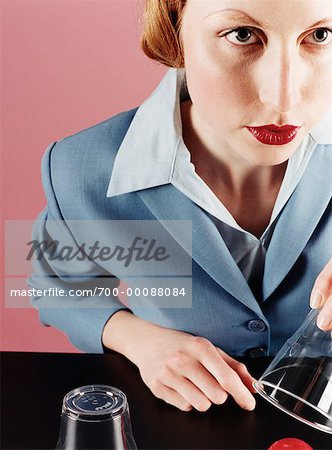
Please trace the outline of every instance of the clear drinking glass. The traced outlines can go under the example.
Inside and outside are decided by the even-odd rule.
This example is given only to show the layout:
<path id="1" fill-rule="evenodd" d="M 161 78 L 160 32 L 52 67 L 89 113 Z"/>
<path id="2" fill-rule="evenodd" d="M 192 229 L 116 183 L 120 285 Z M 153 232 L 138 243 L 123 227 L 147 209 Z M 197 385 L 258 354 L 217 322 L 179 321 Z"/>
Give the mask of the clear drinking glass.
<path id="1" fill-rule="evenodd" d="M 323 331 L 317 327 L 317 316 L 320 310 L 311 310 L 304 322 L 291 338 L 286 342 L 258 381 L 253 383 L 255 390 L 271 403 L 293 417 L 321 431 L 332 434 L 332 340 L 331 331 Z"/>
<path id="2" fill-rule="evenodd" d="M 73 390 L 66 394 L 63 400 L 61 423 L 59 437 L 56 450 L 88 450 L 111 449 L 118 450 L 137 449 L 133 436 L 127 399 L 124 393 L 118 389 L 105 385 L 88 385 Z"/>

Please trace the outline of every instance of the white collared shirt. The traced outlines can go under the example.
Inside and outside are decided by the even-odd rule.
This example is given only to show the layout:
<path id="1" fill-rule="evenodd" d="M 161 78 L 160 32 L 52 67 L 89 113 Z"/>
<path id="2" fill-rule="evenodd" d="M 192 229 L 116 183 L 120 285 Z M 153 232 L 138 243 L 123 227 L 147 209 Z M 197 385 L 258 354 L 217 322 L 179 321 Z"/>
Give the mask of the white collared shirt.
<path id="1" fill-rule="evenodd" d="M 259 239 L 241 227 L 228 210 L 196 172 L 190 160 L 190 153 L 182 138 L 182 127 L 180 107 L 180 95 L 185 73 L 183 69 L 170 69 L 154 92 L 139 108 L 129 128 L 116 157 L 107 193 L 109 197 L 171 183 L 179 190 L 209 214 L 210 214 L 235 261 L 250 285 L 257 277 L 261 278 L 264 264 L 265 256 L 277 217 L 296 187 L 303 174 L 313 152 L 318 144 L 332 144 L 332 110 L 308 136 L 289 159 L 286 171 L 273 210 L 269 224 Z"/>

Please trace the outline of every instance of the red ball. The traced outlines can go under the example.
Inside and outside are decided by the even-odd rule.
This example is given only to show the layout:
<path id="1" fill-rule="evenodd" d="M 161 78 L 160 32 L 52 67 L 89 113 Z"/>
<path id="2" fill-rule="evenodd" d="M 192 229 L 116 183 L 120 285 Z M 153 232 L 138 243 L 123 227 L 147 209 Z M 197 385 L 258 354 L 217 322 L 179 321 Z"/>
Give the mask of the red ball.
<path id="1" fill-rule="evenodd" d="M 276 442 L 270 446 L 268 450 L 313 450 L 313 448 L 309 445 L 303 441 L 295 438 L 286 438 Z"/>

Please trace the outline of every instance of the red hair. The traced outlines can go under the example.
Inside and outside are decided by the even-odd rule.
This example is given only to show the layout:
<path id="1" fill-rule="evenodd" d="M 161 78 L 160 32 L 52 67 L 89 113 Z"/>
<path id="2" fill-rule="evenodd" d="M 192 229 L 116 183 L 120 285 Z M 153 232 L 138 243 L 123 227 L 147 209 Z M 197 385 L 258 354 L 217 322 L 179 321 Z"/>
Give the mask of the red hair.
<path id="1" fill-rule="evenodd" d="M 144 29 L 141 41 L 141 45 L 144 52 L 149 58 L 156 60 L 165 65 L 171 67 L 179 68 L 184 66 L 184 59 L 182 46 L 180 36 L 181 23 L 186 0 L 146 0 L 144 10 Z"/>

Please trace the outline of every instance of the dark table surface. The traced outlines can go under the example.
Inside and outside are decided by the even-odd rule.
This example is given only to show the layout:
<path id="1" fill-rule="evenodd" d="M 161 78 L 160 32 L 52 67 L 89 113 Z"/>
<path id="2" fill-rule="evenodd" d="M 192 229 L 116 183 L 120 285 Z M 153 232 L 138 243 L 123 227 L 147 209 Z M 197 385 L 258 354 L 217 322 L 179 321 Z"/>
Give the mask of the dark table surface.
<path id="1" fill-rule="evenodd" d="M 144 384 L 136 367 L 119 354 L 96 355 L 92 354 L 70 354 L 1 352 L 1 449 L 54 449 L 57 441 L 63 396 L 74 388 L 89 384 L 105 384 L 114 386 L 124 391 L 128 398 L 134 435 L 139 449 L 178 449 L 267 450 L 272 443 L 286 437 L 293 437 L 304 440 L 316 450 L 332 449 L 331 435 L 319 432 L 290 417 L 257 396 L 257 408 L 252 412 L 247 412 L 241 409 L 230 399 L 222 406 L 213 406 L 205 413 L 180 411 L 155 398 Z M 254 376 L 259 376 L 270 360 L 263 358 L 244 361 Z"/>

